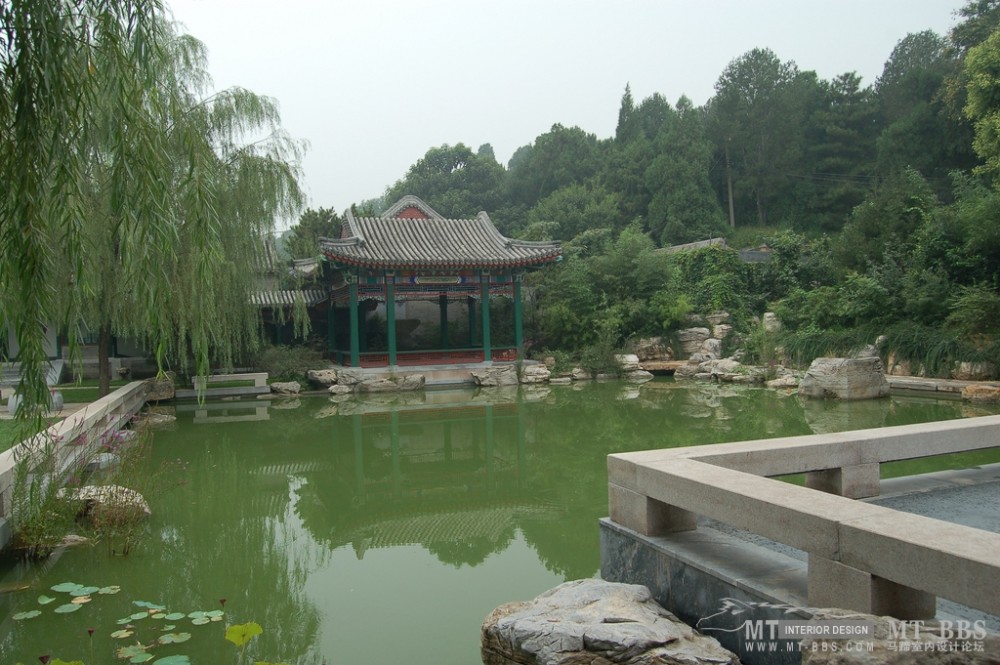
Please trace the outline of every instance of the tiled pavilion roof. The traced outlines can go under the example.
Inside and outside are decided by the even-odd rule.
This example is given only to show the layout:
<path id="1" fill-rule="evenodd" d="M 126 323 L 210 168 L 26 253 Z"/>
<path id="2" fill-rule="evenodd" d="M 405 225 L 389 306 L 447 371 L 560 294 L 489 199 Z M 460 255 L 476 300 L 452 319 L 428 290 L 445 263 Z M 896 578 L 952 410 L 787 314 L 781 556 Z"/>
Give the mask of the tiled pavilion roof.
<path id="1" fill-rule="evenodd" d="M 562 250 L 558 242 L 533 242 L 506 238 L 498 231 L 486 213 L 481 211 L 474 219 L 445 219 L 417 197 L 406 196 L 378 217 L 355 217 L 349 210 L 345 215 L 341 239 L 320 239 L 321 251 L 331 261 L 342 264 L 381 269 L 481 269 L 537 266 L 558 260 Z"/>

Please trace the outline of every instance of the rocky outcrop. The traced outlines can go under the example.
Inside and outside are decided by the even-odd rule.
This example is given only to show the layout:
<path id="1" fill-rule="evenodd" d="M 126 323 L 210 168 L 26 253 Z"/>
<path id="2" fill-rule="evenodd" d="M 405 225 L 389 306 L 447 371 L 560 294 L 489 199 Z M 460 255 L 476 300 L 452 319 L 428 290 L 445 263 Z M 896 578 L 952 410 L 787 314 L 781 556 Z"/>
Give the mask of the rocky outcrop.
<path id="1" fill-rule="evenodd" d="M 682 350 L 685 355 L 689 356 L 699 352 L 703 342 L 711 337 L 711 332 L 708 328 L 702 327 L 696 327 L 679 330 L 676 334 Z"/>
<path id="2" fill-rule="evenodd" d="M 996 366 L 988 362 L 957 362 L 951 373 L 951 377 L 956 380 L 979 381 L 992 379 L 996 376 L 997 372 Z"/>
<path id="3" fill-rule="evenodd" d="M 592 374 L 588 371 L 578 367 L 571 370 L 571 376 L 572 380 L 577 381 L 581 381 L 592 380 L 593 378 Z"/>
<path id="4" fill-rule="evenodd" d="M 886 397 L 889 393 L 889 384 L 885 377 L 881 360 L 877 357 L 864 357 L 860 358 L 816 358 L 800 382 L 799 395 L 814 398 L 835 398 L 845 400 L 859 400 Z"/>
<path id="5" fill-rule="evenodd" d="M 354 392 L 351 386 L 340 384 L 330 385 L 327 392 L 331 395 L 342 395 Z"/>
<path id="6" fill-rule="evenodd" d="M 330 368 L 326 369 L 308 370 L 306 375 L 310 383 L 320 388 L 326 388 L 337 383 L 337 370 Z"/>
<path id="7" fill-rule="evenodd" d="M 730 323 L 731 319 L 731 314 L 724 310 L 720 310 L 705 316 L 705 319 L 709 325 L 713 327 Z"/>
<path id="8" fill-rule="evenodd" d="M 543 364 L 531 364 L 523 366 L 519 378 L 520 383 L 525 384 L 538 384 L 548 382 L 551 374 L 549 369 Z"/>
<path id="9" fill-rule="evenodd" d="M 270 388 L 272 393 L 282 395 L 296 395 L 300 393 L 301 389 L 301 385 L 296 381 L 291 381 L 289 382 L 274 382 L 270 383 Z"/>
<path id="10" fill-rule="evenodd" d="M 733 330 L 733 326 L 725 323 L 721 323 L 712 327 L 712 337 L 721 340 L 726 338 Z"/>
<path id="11" fill-rule="evenodd" d="M 117 519 L 139 519 L 148 518 L 151 514 L 150 507 L 142 495 L 138 492 L 129 488 L 117 485 L 96 486 L 90 485 L 72 489 L 60 489 L 57 493 L 57 498 L 79 504 L 78 513 L 96 520 Z"/>
<path id="12" fill-rule="evenodd" d="M 355 390 L 360 393 L 374 393 L 397 392 L 413 391 L 424 387 L 427 378 L 422 374 L 411 374 L 403 376 L 382 376 L 370 375 L 356 385 Z"/>
<path id="13" fill-rule="evenodd" d="M 774 333 L 778 332 L 782 329 L 782 325 L 776 314 L 772 312 L 765 312 L 763 316 L 762 322 L 765 332 L 770 333 Z"/>
<path id="14" fill-rule="evenodd" d="M 974 628 L 968 628 L 970 635 L 958 636 L 954 623 L 927 621 L 916 632 L 911 624 L 904 632 L 899 626 L 899 621 L 890 617 L 870 615 L 833 609 L 815 611 L 811 621 L 844 619 L 874 623 L 874 636 L 854 639 L 854 648 L 850 648 L 847 640 L 814 639 L 810 638 L 801 641 L 799 651 L 802 655 L 802 665 L 948 665 L 959 663 L 966 665 L 994 665 L 1000 661 L 1000 636 L 984 629 L 977 635 Z"/>
<path id="15" fill-rule="evenodd" d="M 625 372 L 623 376 L 624 380 L 630 383 L 640 384 L 652 380 L 655 376 L 651 373 L 640 369 L 629 371 L 630 372 Z"/>
<path id="16" fill-rule="evenodd" d="M 337 383 L 341 385 L 353 386 L 364 381 L 367 375 L 362 369 L 351 369 L 340 369 L 337 374 Z"/>
<path id="17" fill-rule="evenodd" d="M 150 385 L 149 401 L 160 401 L 173 399 L 175 395 L 174 377 L 172 373 L 166 373 L 166 375 L 146 380 Z"/>
<path id="18" fill-rule="evenodd" d="M 640 370 L 640 362 L 638 356 L 635 354 L 616 354 L 614 357 L 616 362 L 624 373 Z"/>
<path id="19" fill-rule="evenodd" d="M 964 387 L 962 391 L 962 399 L 968 401 L 982 403 L 991 403 L 1000 402 L 1000 386 L 988 384 L 972 384 Z"/>
<path id="20" fill-rule="evenodd" d="M 785 376 L 779 377 L 765 382 L 765 385 L 769 388 L 776 389 L 797 388 L 800 383 L 800 378 L 790 374 Z"/>
<path id="21" fill-rule="evenodd" d="M 488 367 L 480 371 L 472 371 L 471 374 L 477 386 L 490 387 L 517 385 L 519 384 L 516 368 L 512 365 L 497 365 L 499 366 Z"/>
<path id="22" fill-rule="evenodd" d="M 626 346 L 626 350 L 636 355 L 640 362 L 662 360 L 672 360 L 674 355 L 673 349 L 666 343 L 662 337 L 652 337 L 650 338 L 642 338 L 629 340 Z"/>
<path id="23" fill-rule="evenodd" d="M 656 603 L 646 587 L 589 579 L 564 583 L 528 602 L 515 602 L 498 607 L 486 619 L 481 630 L 481 655 L 484 665 L 656 665 L 739 664 L 738 657 L 724 648 L 713 638 L 699 634 Z"/>

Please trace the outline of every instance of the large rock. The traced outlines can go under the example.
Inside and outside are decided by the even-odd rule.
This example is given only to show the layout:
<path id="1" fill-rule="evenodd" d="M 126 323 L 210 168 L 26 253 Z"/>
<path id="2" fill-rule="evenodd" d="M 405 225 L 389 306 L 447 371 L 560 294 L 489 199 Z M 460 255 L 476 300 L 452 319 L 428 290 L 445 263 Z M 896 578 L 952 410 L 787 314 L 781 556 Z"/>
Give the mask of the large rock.
<path id="1" fill-rule="evenodd" d="M 372 375 L 368 376 L 361 382 L 356 385 L 355 389 L 361 393 L 378 393 L 408 391 L 412 391 L 424 387 L 425 383 L 425 376 L 421 374 L 412 374 L 399 377 L 395 376 L 378 376 Z"/>
<path id="2" fill-rule="evenodd" d="M 499 366 L 488 367 L 481 371 L 470 372 L 477 386 L 486 386 L 490 387 L 515 385 L 519 384 L 516 367 L 512 365 L 497 365 Z"/>
<path id="3" fill-rule="evenodd" d="M 988 384 L 973 384 L 964 387 L 962 391 L 962 399 L 973 402 L 985 403 L 1000 402 L 1000 386 Z"/>
<path id="4" fill-rule="evenodd" d="M 980 381 L 990 379 L 996 377 L 996 366 L 988 362 L 960 362 L 956 364 L 951 373 L 952 378 L 957 380 Z"/>
<path id="5" fill-rule="evenodd" d="M 632 372 L 640 369 L 640 362 L 638 356 L 635 354 L 615 354 L 615 360 L 618 364 L 623 372 Z"/>
<path id="6" fill-rule="evenodd" d="M 588 371 L 582 368 L 576 367 L 571 372 L 571 378 L 575 381 L 584 381 L 593 379 L 593 375 Z"/>
<path id="7" fill-rule="evenodd" d="M 362 382 L 368 375 L 364 370 L 355 368 L 340 369 L 337 374 L 337 382 L 341 385 L 353 386 Z"/>
<path id="8" fill-rule="evenodd" d="M 721 323 L 712 327 L 712 336 L 717 339 L 721 340 L 726 338 L 733 330 L 733 326 L 725 323 Z"/>
<path id="9" fill-rule="evenodd" d="M 874 623 L 874 636 L 845 640 L 820 639 L 808 638 L 801 641 L 799 651 L 802 655 L 802 665 L 956 665 L 995 665 L 1000 662 L 1000 636 L 970 622 L 964 624 L 967 635 L 959 636 L 959 622 L 922 621 L 916 631 L 912 622 L 902 622 L 890 617 L 870 615 L 836 609 L 820 609 L 813 614 L 812 621 L 823 620 L 865 621 Z"/>
<path id="10" fill-rule="evenodd" d="M 347 394 L 353 392 L 353 388 L 351 386 L 340 384 L 331 385 L 328 389 L 329 395 L 342 395 Z"/>
<path id="11" fill-rule="evenodd" d="M 155 378 L 148 379 L 147 382 L 150 386 L 149 401 L 160 401 L 173 399 L 175 395 L 174 377 L 173 373 L 166 373 L 165 375 Z"/>
<path id="12" fill-rule="evenodd" d="M 712 313 L 706 316 L 705 319 L 710 325 L 714 327 L 723 324 L 728 324 L 731 320 L 731 314 L 723 309 Z"/>
<path id="13" fill-rule="evenodd" d="M 635 354 L 641 362 L 652 360 L 671 360 L 673 356 L 673 349 L 664 341 L 662 337 L 653 337 L 651 338 L 642 338 L 630 340 L 626 347 L 628 351 Z"/>
<path id="14" fill-rule="evenodd" d="M 500 606 L 487 617 L 481 630 L 481 654 L 484 665 L 654 665 L 739 664 L 737 657 L 725 649 L 713 638 L 699 634 L 653 601 L 647 587 L 613 583 L 594 578 L 564 583 L 529 602 L 516 602 Z"/>
<path id="15" fill-rule="evenodd" d="M 312 384 L 322 388 L 328 387 L 337 383 L 337 370 L 330 368 L 329 369 L 309 370 L 307 372 L 307 378 Z"/>
<path id="16" fill-rule="evenodd" d="M 713 358 L 720 358 L 722 354 L 722 343 L 720 339 L 710 338 L 703 342 L 700 348 L 700 352 Z"/>
<path id="17" fill-rule="evenodd" d="M 57 493 L 57 498 L 79 504 L 78 513 L 96 520 L 135 520 L 147 518 L 152 514 L 149 505 L 140 493 L 129 488 L 117 485 L 96 486 L 89 485 L 73 489 L 60 489 Z"/>
<path id="18" fill-rule="evenodd" d="M 551 374 L 549 369 L 543 364 L 531 364 L 522 366 L 521 373 L 519 379 L 521 384 L 536 384 L 548 382 Z"/>
<path id="19" fill-rule="evenodd" d="M 684 353 L 689 356 L 699 351 L 703 342 L 711 337 L 711 332 L 708 328 L 702 327 L 694 327 L 677 331 L 677 338 Z"/>
<path id="20" fill-rule="evenodd" d="M 629 371 L 624 373 L 623 377 L 627 382 L 639 384 L 648 382 L 654 378 L 653 374 L 647 371 L 640 369 Z"/>
<path id="21" fill-rule="evenodd" d="M 299 382 L 295 381 L 288 382 L 274 382 L 270 383 L 271 392 L 280 395 L 297 395 L 301 390 L 301 386 Z"/>
<path id="22" fill-rule="evenodd" d="M 877 357 L 864 357 L 860 358 L 816 358 L 800 382 L 799 395 L 814 398 L 835 398 L 845 400 L 858 400 L 879 398 L 887 396 L 890 390 L 888 382 L 885 377 L 881 360 Z"/>
<path id="23" fill-rule="evenodd" d="M 782 329 L 782 325 L 776 314 L 772 312 L 765 312 L 763 316 L 762 324 L 766 333 L 776 333 Z"/>

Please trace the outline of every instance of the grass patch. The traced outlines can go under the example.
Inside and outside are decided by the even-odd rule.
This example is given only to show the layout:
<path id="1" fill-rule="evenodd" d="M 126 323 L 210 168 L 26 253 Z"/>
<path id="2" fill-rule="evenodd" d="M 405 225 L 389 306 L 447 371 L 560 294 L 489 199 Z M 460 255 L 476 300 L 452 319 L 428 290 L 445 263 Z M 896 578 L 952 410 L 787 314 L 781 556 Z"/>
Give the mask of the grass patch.
<path id="1" fill-rule="evenodd" d="M 0 420 L 0 453 L 8 450 L 14 445 L 25 438 L 39 431 L 38 429 L 31 427 L 29 423 L 6 418 Z M 47 427 L 60 420 L 56 418 L 46 418 L 43 426 Z"/>

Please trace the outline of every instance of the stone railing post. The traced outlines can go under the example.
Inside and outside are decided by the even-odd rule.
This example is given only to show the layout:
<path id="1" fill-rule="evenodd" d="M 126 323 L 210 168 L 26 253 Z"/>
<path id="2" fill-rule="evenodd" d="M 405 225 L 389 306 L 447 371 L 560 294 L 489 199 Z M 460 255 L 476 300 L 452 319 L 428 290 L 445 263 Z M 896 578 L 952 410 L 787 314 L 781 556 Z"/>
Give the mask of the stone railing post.
<path id="1" fill-rule="evenodd" d="M 898 584 L 844 564 L 810 553 L 808 557 L 808 603 L 814 607 L 835 607 L 905 620 L 932 619 L 936 613 L 936 597 L 932 594 Z"/>
<path id="2" fill-rule="evenodd" d="M 643 535 L 654 536 L 683 531 L 695 530 L 697 526 L 697 518 L 694 513 L 659 501 L 609 482 L 609 506 L 610 516 L 613 521 Z"/>
<path id="3" fill-rule="evenodd" d="M 819 471 L 807 472 L 805 481 L 806 487 L 813 489 L 854 499 L 878 496 L 880 492 L 880 463 L 869 463 Z"/>

